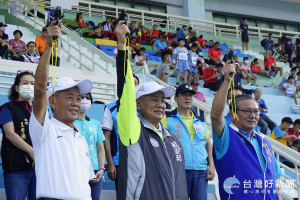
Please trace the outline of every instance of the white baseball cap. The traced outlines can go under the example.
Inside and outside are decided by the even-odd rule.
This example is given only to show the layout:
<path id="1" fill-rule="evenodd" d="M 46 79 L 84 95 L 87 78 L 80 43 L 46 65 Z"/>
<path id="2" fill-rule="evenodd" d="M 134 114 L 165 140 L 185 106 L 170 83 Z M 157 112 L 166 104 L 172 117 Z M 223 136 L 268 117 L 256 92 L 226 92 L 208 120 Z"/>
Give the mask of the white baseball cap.
<path id="1" fill-rule="evenodd" d="M 166 87 L 163 87 L 156 82 L 152 82 L 147 82 L 138 87 L 138 88 L 136 92 L 136 99 L 138 99 L 142 96 L 154 93 L 160 91 L 162 91 L 164 93 L 164 97 L 167 98 L 171 97 L 171 96 L 175 95 L 175 90 L 174 88 L 170 86 Z"/>
<path id="2" fill-rule="evenodd" d="M 93 86 L 91 81 L 87 79 L 81 81 L 76 83 L 71 77 L 62 77 L 55 80 L 55 87 L 53 91 L 53 85 L 54 84 L 50 83 L 47 89 L 47 95 L 53 94 L 56 92 L 61 91 L 77 86 L 79 89 L 80 95 L 83 95 L 88 93 L 92 90 Z"/>

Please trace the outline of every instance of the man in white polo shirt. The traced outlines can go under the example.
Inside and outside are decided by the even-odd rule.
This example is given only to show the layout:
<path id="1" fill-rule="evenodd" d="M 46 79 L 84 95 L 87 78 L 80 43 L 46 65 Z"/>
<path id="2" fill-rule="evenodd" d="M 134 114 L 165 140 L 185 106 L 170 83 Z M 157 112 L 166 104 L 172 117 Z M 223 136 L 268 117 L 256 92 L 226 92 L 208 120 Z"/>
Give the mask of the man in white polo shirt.
<path id="1" fill-rule="evenodd" d="M 36 175 L 37 179 L 37 189 L 36 191 L 37 199 L 47 200 L 48 199 L 62 199 L 91 200 L 91 194 L 89 181 L 96 176 L 92 172 L 92 168 L 90 160 L 88 147 L 84 138 L 77 130 L 73 123 L 78 117 L 81 107 L 81 99 L 80 95 L 88 93 L 92 88 L 92 81 L 86 80 L 76 83 L 69 77 L 64 77 L 60 78 L 55 81 L 55 87 L 49 86 L 48 90 L 49 98 L 49 102 L 53 111 L 54 117 L 50 120 L 47 108 L 47 85 L 49 73 L 49 66 L 51 50 L 51 44 L 54 36 L 60 37 L 61 24 L 57 25 L 53 22 L 47 30 L 47 43 L 43 54 L 36 70 L 36 82 L 34 92 L 35 96 L 33 108 L 33 112 L 30 119 L 29 128 L 34 150 Z"/>

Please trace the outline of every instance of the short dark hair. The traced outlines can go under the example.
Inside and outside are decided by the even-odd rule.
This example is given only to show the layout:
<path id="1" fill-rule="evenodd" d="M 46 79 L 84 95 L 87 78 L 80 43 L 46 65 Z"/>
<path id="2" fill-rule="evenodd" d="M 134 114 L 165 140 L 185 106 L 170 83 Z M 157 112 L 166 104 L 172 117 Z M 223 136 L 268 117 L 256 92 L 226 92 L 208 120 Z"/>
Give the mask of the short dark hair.
<path id="1" fill-rule="evenodd" d="M 187 27 L 187 25 L 183 25 L 182 28 Z"/>
<path id="2" fill-rule="evenodd" d="M 90 92 L 86 94 L 85 95 L 89 97 L 91 101 L 92 104 L 93 102 L 93 98 L 91 92 Z"/>
<path id="3" fill-rule="evenodd" d="M 233 109 L 231 108 L 236 106 L 237 111 L 239 108 L 239 102 L 240 100 L 244 100 L 246 99 L 255 101 L 257 103 L 252 95 L 246 95 L 242 94 L 244 95 L 237 95 L 235 99 L 235 101 L 231 101 L 229 107 L 229 109 Z"/>
<path id="4" fill-rule="evenodd" d="M 293 124 L 293 120 L 289 117 L 284 117 L 281 121 L 281 123 L 284 123 Z"/>
<path id="5" fill-rule="evenodd" d="M 213 44 L 215 45 L 220 44 L 218 41 Z"/>
<path id="6" fill-rule="evenodd" d="M 188 30 L 192 30 L 194 28 L 190 27 L 189 26 Z"/>
<path id="7" fill-rule="evenodd" d="M 243 88 L 237 85 L 235 85 L 234 88 L 234 90 L 238 90 L 242 92 L 242 94 L 245 94 Z M 227 97 L 227 99 L 230 94 L 231 90 L 231 89 L 230 87 L 228 90 Z"/>
<path id="8" fill-rule="evenodd" d="M 243 60 L 246 61 L 244 60 L 249 60 L 249 58 L 248 57 L 244 57 Z"/>
<path id="9" fill-rule="evenodd" d="M 293 67 L 292 66 L 291 71 L 297 71 L 297 67 Z"/>
<path id="10" fill-rule="evenodd" d="M 15 30 L 13 33 L 14 36 L 15 34 L 19 33 L 22 38 L 23 34 L 20 30 Z"/>
<path id="11" fill-rule="evenodd" d="M 183 40 L 185 41 L 185 39 L 183 38 L 179 38 L 178 41 L 179 42 Z"/>
<path id="12" fill-rule="evenodd" d="M 292 79 L 296 79 L 292 76 L 289 76 L 288 79 L 288 80 Z"/>
<path id="13" fill-rule="evenodd" d="M 293 126 L 298 125 L 300 125 L 300 119 L 296 119 L 293 124 Z"/>
<path id="14" fill-rule="evenodd" d="M 27 43 L 27 48 L 29 45 L 29 44 L 33 43 L 35 46 L 36 48 L 36 43 L 32 41 L 31 41 Z"/>
<path id="15" fill-rule="evenodd" d="M 242 21 L 247 20 L 247 18 L 243 18 Z"/>
<path id="16" fill-rule="evenodd" d="M 198 47 L 198 45 L 194 43 L 193 43 L 191 47 L 192 48 L 196 47 L 197 49 Z"/>
<path id="17" fill-rule="evenodd" d="M 168 55 L 171 55 L 169 51 L 164 51 L 161 53 L 161 57 L 162 61 L 167 58 Z"/>

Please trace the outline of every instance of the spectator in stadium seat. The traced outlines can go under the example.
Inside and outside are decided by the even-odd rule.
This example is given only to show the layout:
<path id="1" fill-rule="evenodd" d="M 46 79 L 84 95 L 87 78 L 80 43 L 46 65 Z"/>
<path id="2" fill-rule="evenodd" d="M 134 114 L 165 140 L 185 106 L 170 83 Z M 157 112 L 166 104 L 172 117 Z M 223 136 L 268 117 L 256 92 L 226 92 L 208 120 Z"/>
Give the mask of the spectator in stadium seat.
<path id="1" fill-rule="evenodd" d="M 218 81 L 218 74 L 215 68 L 216 62 L 215 64 L 214 60 L 208 60 L 207 63 L 210 66 L 203 71 L 203 75 L 204 87 L 214 91 L 215 93 L 220 87 L 222 83 L 220 78 Z"/>
<path id="2" fill-rule="evenodd" d="M 105 138 L 102 131 L 101 127 L 101 123 L 96 119 L 90 118 L 86 115 L 87 110 L 89 110 L 93 102 L 93 98 L 90 92 L 89 93 L 81 96 L 81 108 L 79 118 L 73 122 L 73 123 L 78 130 L 84 137 L 88 145 L 89 152 L 92 165 L 96 178 L 95 180 L 91 180 L 89 184 L 91 189 L 91 194 L 92 200 L 99 200 L 101 192 L 102 184 L 102 178 L 105 171 L 106 170 L 104 166 L 105 162 L 105 155 L 104 144 Z"/>
<path id="3" fill-rule="evenodd" d="M 281 54 L 282 50 L 282 40 L 279 38 L 277 43 L 275 44 L 274 45 L 274 50 L 279 54 Z"/>
<path id="4" fill-rule="evenodd" d="M 209 40 L 209 44 L 205 46 L 208 48 L 214 48 L 214 41 L 213 40 Z"/>
<path id="5" fill-rule="evenodd" d="M 135 37 L 139 36 L 138 35 L 138 33 L 139 29 L 137 28 L 136 27 L 136 21 L 132 21 L 131 26 L 129 29 L 130 30 L 130 34 L 131 34 Z"/>
<path id="6" fill-rule="evenodd" d="M 187 38 L 187 42 L 190 42 L 192 38 L 196 39 L 197 38 L 195 30 L 194 32 L 192 27 L 189 27 L 188 29 Z"/>
<path id="7" fill-rule="evenodd" d="M 181 144 L 182 145 L 185 159 L 185 170 L 187 185 L 188 196 L 190 200 L 207 200 L 207 190 L 208 180 L 213 180 L 215 175 L 212 154 L 212 146 L 209 135 L 208 129 L 205 124 L 197 117 L 197 113 L 194 113 L 191 109 L 193 101 L 193 96 L 197 93 L 187 84 L 181 84 L 176 90 L 175 98 L 174 99 L 178 106 L 172 111 L 166 114 L 166 119 L 163 124 L 172 134 L 174 134 Z"/>
<path id="8" fill-rule="evenodd" d="M 161 120 L 165 113 L 166 106 L 163 98 L 169 98 L 175 94 L 175 90 L 171 87 L 161 87 L 157 82 L 147 82 L 137 88 L 136 95 L 134 92 L 134 86 L 132 74 L 130 66 L 125 59 L 125 34 L 129 32 L 128 28 L 124 23 L 124 21 L 120 21 L 116 30 L 118 41 L 117 76 L 118 91 L 117 91 L 120 103 L 117 113 L 119 135 L 120 137 L 120 155 L 118 185 L 118 199 L 142 199 L 146 200 L 159 199 L 169 199 L 175 200 L 188 199 L 186 187 L 183 187 L 186 183 L 183 152 L 181 144 L 176 137 L 163 127 Z M 135 114 L 138 109 L 139 115 Z"/>
<path id="9" fill-rule="evenodd" d="M 236 55 L 234 55 L 233 58 L 233 63 L 237 63 L 240 64 L 238 60 L 238 56 Z"/>
<path id="10" fill-rule="evenodd" d="M 137 44 L 136 39 L 135 37 L 130 37 L 130 46 L 132 58 L 134 58 L 138 51 L 141 47 Z"/>
<path id="11" fill-rule="evenodd" d="M 57 21 L 53 21 L 48 28 L 47 33 L 47 41 L 45 49 L 37 68 L 36 72 L 34 94 L 35 94 L 33 108 L 29 123 L 29 130 L 35 154 L 35 169 L 37 180 L 37 185 L 36 198 L 47 199 L 51 198 L 56 199 L 91 199 L 91 192 L 88 180 L 92 180 L 95 176 L 90 160 L 88 147 L 84 138 L 72 123 L 79 117 L 79 113 L 81 109 L 81 95 L 86 94 L 91 91 L 93 86 L 88 79 L 75 83 L 71 77 L 63 77 L 56 79 L 56 83 L 54 89 L 52 84 L 50 84 L 47 92 L 47 87 L 49 76 L 49 66 L 52 42 L 54 36 L 59 38 L 62 24 L 55 25 Z M 48 100 L 53 111 L 54 117 L 50 119 L 47 107 Z"/>
<path id="12" fill-rule="evenodd" d="M 295 62 L 297 66 L 300 66 L 300 38 L 298 38 L 297 37 L 296 42 L 294 46 L 295 58 Z"/>
<path id="13" fill-rule="evenodd" d="M 248 50 L 249 37 L 248 36 L 248 30 L 247 19 L 245 18 L 243 18 L 242 23 L 239 27 L 240 32 L 241 30 L 242 36 L 242 49 L 244 50 Z"/>
<path id="14" fill-rule="evenodd" d="M 200 48 L 204 48 L 205 50 L 206 46 L 206 41 L 207 40 L 203 39 L 203 35 L 201 35 L 197 38 L 199 45 L 198 47 Z"/>
<path id="15" fill-rule="evenodd" d="M 277 67 L 276 63 L 276 59 L 272 56 L 268 57 L 269 56 L 264 56 L 264 64 L 265 70 L 269 72 L 269 75 L 276 76 L 277 72 L 280 71 L 280 76 L 283 76 L 283 68 L 281 67 Z M 273 71 L 276 73 L 271 73 L 271 71 Z"/>
<path id="16" fill-rule="evenodd" d="M 41 56 L 37 55 L 36 44 L 32 41 L 31 41 L 27 43 L 27 47 L 28 53 L 24 54 L 21 56 L 20 56 L 19 60 L 23 62 L 38 63 L 40 59 L 40 57 Z"/>
<path id="17" fill-rule="evenodd" d="M 151 40 L 151 38 L 149 32 L 147 32 L 145 26 L 141 26 L 141 32 L 140 30 L 141 34 L 141 44 L 148 45 Z"/>
<path id="18" fill-rule="evenodd" d="M 291 140 L 293 139 L 297 139 L 298 138 L 294 135 L 290 135 L 286 132 L 293 123 L 292 119 L 289 117 L 285 117 L 281 120 L 281 124 L 278 126 L 277 126 L 272 130 L 271 135 L 270 137 L 281 143 L 286 146 L 291 146 L 292 144 Z"/>
<path id="19" fill-rule="evenodd" d="M 208 52 L 208 57 L 216 63 L 220 63 L 220 56 L 222 55 L 221 50 L 222 49 L 219 49 L 220 44 L 219 42 L 215 42 L 214 47 L 215 48 L 210 48 Z"/>
<path id="20" fill-rule="evenodd" d="M 288 129 L 287 131 L 288 135 L 294 135 L 298 138 L 296 139 L 300 139 L 300 119 L 296 119 L 293 124 L 293 127 Z M 295 138 L 291 138 L 292 142 Z"/>
<path id="21" fill-rule="evenodd" d="M 185 39 L 187 35 L 188 34 L 185 34 L 186 29 L 187 31 L 187 25 L 183 25 L 182 28 L 177 31 L 177 40 L 179 43 L 179 39 Z"/>
<path id="22" fill-rule="evenodd" d="M 159 31 L 157 29 L 157 25 L 153 25 L 152 29 L 150 31 L 150 35 L 149 33 L 151 40 L 152 40 L 156 38 L 158 38 L 159 34 Z"/>
<path id="23" fill-rule="evenodd" d="M 18 57 L 17 55 L 9 44 L 8 36 L 5 32 L 5 29 L 7 26 L 8 25 L 1 22 L 0 23 L 0 57 L 4 59 L 8 59 L 8 54 L 9 50 L 13 55 L 12 57 Z"/>
<path id="24" fill-rule="evenodd" d="M 282 48 L 283 52 L 287 54 L 288 57 L 287 60 L 289 63 L 290 67 L 292 67 L 293 66 L 292 61 L 292 56 L 293 50 L 292 41 L 291 39 L 286 37 L 287 36 L 282 36 L 281 38 L 282 44 Z"/>
<path id="25" fill-rule="evenodd" d="M 107 20 L 103 22 L 101 26 L 102 26 L 103 36 L 103 38 L 109 38 L 111 33 L 111 17 L 108 16 L 106 19 Z"/>
<path id="26" fill-rule="evenodd" d="M 244 57 L 243 59 L 244 63 L 241 66 L 242 69 L 245 74 L 246 74 L 247 84 L 256 85 L 257 77 L 253 74 L 251 69 L 249 65 L 249 61 L 250 62 L 248 57 Z M 253 80 L 253 83 L 251 83 L 251 80 Z"/>
<path id="27" fill-rule="evenodd" d="M 27 53 L 27 47 L 25 42 L 21 40 L 21 39 L 23 35 L 23 34 L 20 30 L 16 30 L 13 32 L 14 38 L 15 39 L 11 39 L 10 38 L 9 43 L 14 51 L 18 56 L 19 57 L 24 54 Z"/>
<path id="28" fill-rule="evenodd" d="M 0 109 L 0 125 L 3 133 L 3 137 L 1 151 L 2 165 L 4 173 L 4 182 L 6 197 L 8 199 L 21 199 L 36 200 L 36 181 L 34 165 L 34 153 L 28 127 L 31 111 L 32 113 L 32 103 L 35 78 L 31 71 L 25 71 L 19 70 L 10 91 L 9 98 L 9 102 L 2 105 Z"/>
<path id="29" fill-rule="evenodd" d="M 164 51 L 167 47 L 166 39 L 167 37 L 165 35 L 161 34 L 159 35 L 159 39 L 155 41 L 153 45 L 152 46 L 152 51 L 155 51 L 154 47 L 155 48 L 156 46 L 156 53 L 157 51 L 156 56 L 161 56 L 161 53 L 163 49 Z"/>
<path id="30" fill-rule="evenodd" d="M 296 105 L 298 105 L 297 94 L 297 89 L 295 85 L 294 84 L 295 79 L 294 78 L 293 76 L 289 76 L 288 79 L 287 83 L 282 84 L 280 87 L 281 92 L 286 95 L 286 96 L 291 97 L 293 98 Z"/>
<path id="31" fill-rule="evenodd" d="M 283 76 L 281 83 L 278 85 L 280 86 L 285 83 L 287 83 L 288 78 L 289 76 L 293 76 L 296 81 L 297 79 L 297 74 L 296 76 L 297 68 L 296 67 L 292 67 L 290 70 L 290 74 L 289 72 L 284 78 Z"/>
<path id="32" fill-rule="evenodd" d="M 228 178 L 230 177 L 231 185 L 239 183 L 239 190 L 242 191 L 248 187 L 244 184 L 246 180 L 254 180 L 258 179 L 271 181 L 276 183 L 276 179 L 283 175 L 282 174 L 281 170 L 273 153 L 271 144 L 253 130 L 256 125 L 259 118 L 259 111 L 257 103 L 251 95 L 237 95 L 235 101 L 231 101 L 230 108 L 236 106 L 236 114 L 240 120 L 235 119 L 233 112 L 229 111 L 233 123 L 228 125 L 224 119 L 223 114 L 229 86 L 230 86 L 230 74 L 235 72 L 235 66 L 229 63 L 229 60 L 223 68 L 225 76 L 224 82 L 214 98 L 212 106 L 211 115 L 213 138 L 213 156 L 219 182 L 219 192 L 222 200 L 229 199 L 249 199 L 253 200 L 264 199 L 279 199 L 279 195 L 276 191 L 276 184 L 268 185 L 262 184 L 262 188 L 257 188 L 258 193 L 250 193 L 245 194 L 244 192 L 232 193 L 226 192 L 226 187 L 222 187 L 229 181 Z M 263 192 L 268 189 L 273 192 Z M 250 169 L 248 170 L 240 170 L 242 169 Z"/>
<path id="33" fill-rule="evenodd" d="M 272 39 L 272 33 L 269 33 L 267 38 L 264 39 L 264 48 L 266 51 L 268 57 L 272 56 L 274 52 L 274 43 Z"/>
<path id="34" fill-rule="evenodd" d="M 46 44 L 47 33 L 47 29 L 45 26 L 42 30 L 41 35 L 36 37 L 35 42 L 38 52 L 39 55 L 41 56 L 43 54 Z"/>
<path id="35" fill-rule="evenodd" d="M 189 70 L 188 62 L 188 55 L 189 55 L 188 51 L 185 46 L 184 48 L 185 42 L 186 41 L 182 38 L 178 39 L 178 41 L 179 46 L 174 50 L 174 58 L 173 62 L 176 62 L 176 69 L 174 70 L 177 70 L 176 85 L 179 85 L 179 81 L 181 74 L 182 70 L 183 72 L 184 82 L 187 83 L 188 74 Z"/>
<path id="36" fill-rule="evenodd" d="M 83 19 L 83 15 L 80 11 L 79 13 L 77 13 L 75 20 L 78 26 L 78 27 L 83 28 L 92 29 L 92 26 L 90 25 L 86 25 L 84 20 Z"/>
<path id="37" fill-rule="evenodd" d="M 169 84 L 169 73 L 170 67 L 169 65 L 171 61 L 171 57 L 169 52 L 166 51 L 161 54 L 162 62 L 162 64 L 160 66 L 157 70 L 156 75 L 156 77 L 162 81 L 163 81 L 168 84 Z"/>
<path id="38" fill-rule="evenodd" d="M 146 49 L 143 47 L 141 48 L 140 48 L 135 56 L 134 61 L 135 65 L 138 66 L 148 66 L 147 63 L 149 56 L 144 57 L 145 53 L 146 53 Z M 157 66 L 157 64 L 154 64 L 148 67 L 156 68 Z"/>
<path id="39" fill-rule="evenodd" d="M 259 66 L 259 62 L 258 58 L 256 58 L 251 62 L 251 66 L 250 67 L 252 72 L 258 74 L 266 76 L 268 76 L 268 72 L 262 71 L 261 67 Z"/>
<path id="40" fill-rule="evenodd" d="M 270 119 L 266 114 L 267 112 L 268 114 L 268 109 L 266 103 L 265 105 L 265 101 L 261 98 L 262 94 L 262 90 L 260 88 L 256 88 L 254 92 L 255 100 L 257 101 L 259 108 L 260 112 L 260 116 L 258 121 L 258 125 L 262 128 L 260 128 L 260 132 L 266 135 L 267 135 L 267 131 L 268 127 L 271 131 L 276 127 L 274 126 L 277 126 L 275 122 Z"/>

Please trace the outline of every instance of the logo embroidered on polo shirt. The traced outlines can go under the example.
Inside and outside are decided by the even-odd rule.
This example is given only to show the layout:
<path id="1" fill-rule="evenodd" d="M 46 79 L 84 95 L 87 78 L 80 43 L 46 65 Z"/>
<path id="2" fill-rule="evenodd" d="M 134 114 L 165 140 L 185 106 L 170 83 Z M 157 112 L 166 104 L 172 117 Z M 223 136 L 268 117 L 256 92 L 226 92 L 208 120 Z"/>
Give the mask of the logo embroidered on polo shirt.
<path id="1" fill-rule="evenodd" d="M 153 147 L 159 147 L 159 145 L 158 141 L 153 138 L 150 138 L 150 142 Z"/>

